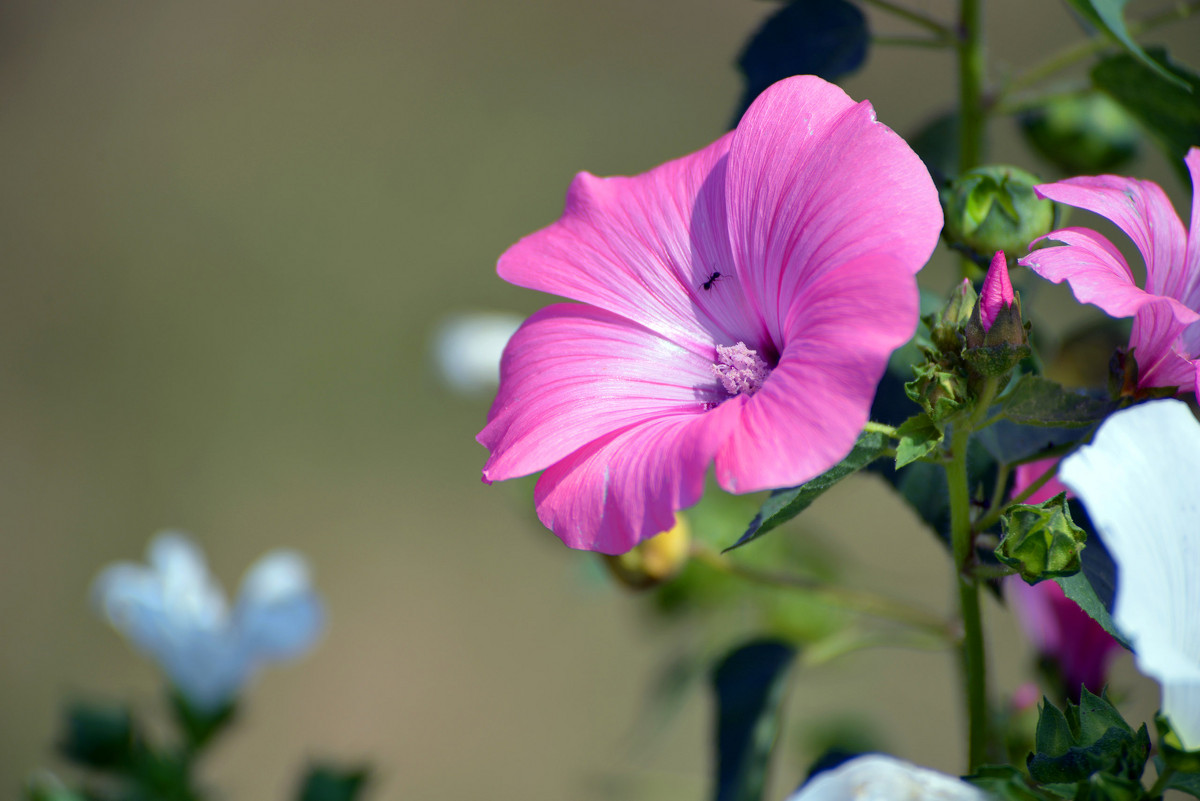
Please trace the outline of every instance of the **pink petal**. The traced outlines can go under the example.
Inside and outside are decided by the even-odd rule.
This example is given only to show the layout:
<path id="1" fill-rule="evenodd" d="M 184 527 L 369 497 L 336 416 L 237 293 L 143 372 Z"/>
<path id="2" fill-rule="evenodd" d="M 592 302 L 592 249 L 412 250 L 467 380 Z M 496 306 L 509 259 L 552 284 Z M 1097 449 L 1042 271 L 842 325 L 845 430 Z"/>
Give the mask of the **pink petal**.
<path id="1" fill-rule="evenodd" d="M 825 471 L 848 453 L 866 421 L 878 382 L 894 349 L 907 341 L 916 327 L 918 303 L 917 285 L 907 263 L 895 263 L 870 255 L 826 273 L 809 285 L 785 321 L 785 345 L 778 364 L 761 389 L 741 407 L 739 423 L 717 456 L 716 477 L 722 488 L 740 493 L 800 484 Z"/>
<path id="2" fill-rule="evenodd" d="M 739 124 L 730 147 L 727 180 L 729 227 L 735 262 L 751 300 L 767 322 L 773 341 L 781 342 L 783 323 L 793 305 L 804 298 L 804 285 L 823 272 L 866 255 L 884 254 L 914 274 L 924 265 L 937 242 L 943 219 L 935 188 L 925 166 L 900 137 L 876 120 L 869 102 L 855 104 L 840 88 L 809 75 L 780 81 L 757 97 Z"/>
<path id="3" fill-rule="evenodd" d="M 1058 284 L 1067 279 L 1075 296 L 1080 302 L 1094 304 L 1113 317 L 1131 317 L 1146 304 L 1165 300 L 1136 286 L 1129 267 L 1116 247 L 1105 237 L 1089 229 L 1071 227 L 1059 230 L 1037 240 L 1034 244 L 1048 240 L 1062 243 L 1066 246 L 1044 247 L 1032 251 L 1018 262 L 1048 280 Z M 1200 317 L 1177 300 L 1165 299 L 1180 322 L 1189 323 Z"/>
<path id="4" fill-rule="evenodd" d="M 1176 387 L 1190 392 L 1194 383 L 1195 366 L 1192 360 L 1179 352 L 1180 336 L 1189 326 L 1180 322 L 1175 311 L 1175 300 L 1163 298 L 1145 305 L 1135 315 L 1130 340 L 1130 346 L 1137 361 L 1139 371 L 1138 382 L 1139 387 Z"/>
<path id="5" fill-rule="evenodd" d="M 983 284 L 979 301 L 981 312 L 981 320 L 985 331 L 990 330 L 999 312 L 1012 306 L 1016 300 L 1008 272 L 1007 262 L 1003 251 L 997 251 L 991 263 Z"/>
<path id="6" fill-rule="evenodd" d="M 590 443 L 546 470 L 537 483 L 535 499 L 539 519 L 570 547 L 613 554 L 624 553 L 644 539 L 674 526 L 674 511 L 694 505 L 703 492 L 707 470 L 718 444 L 735 419 L 740 396 L 706 414 L 666 416 L 621 430 Z"/>
<path id="7" fill-rule="evenodd" d="M 486 482 L 526 475 L 545 468 L 591 442 L 621 429 L 664 415 L 697 415 L 726 397 L 712 372 L 712 345 L 707 358 L 699 356 L 609 312 L 578 304 L 557 304 L 535 313 L 513 336 L 504 354 L 500 389 L 478 441 L 492 452 L 483 472 Z"/>
<path id="8" fill-rule="evenodd" d="M 714 340 L 758 342 L 765 338 L 761 326 L 745 313 L 745 304 L 729 251 L 724 194 L 725 157 L 732 135 L 728 134 L 704 149 L 634 177 L 600 178 L 581 172 L 569 187 L 563 216 L 553 224 L 520 240 L 501 256 L 497 269 L 500 276 L 511 283 L 598 306 L 637 322 L 680 344 L 703 352 Z M 722 275 L 705 290 L 704 284 L 718 271 Z"/>
<path id="9" fill-rule="evenodd" d="M 1185 163 L 1190 173 L 1193 193 L 1192 198 L 1190 225 L 1186 250 L 1184 269 L 1189 281 L 1181 297 L 1189 308 L 1200 309 L 1200 148 L 1192 147 L 1185 158 Z"/>
<path id="10" fill-rule="evenodd" d="M 1015 470 L 1014 483 L 1011 494 L 1015 497 L 1039 478 L 1048 469 L 1058 463 L 1059 457 L 1053 457 L 1019 465 Z M 1054 497 L 1067 490 L 1055 474 L 1038 490 L 1031 495 L 1023 502 L 1032 505 L 1039 504 Z M 1073 497 L 1069 492 L 1067 497 Z"/>
<path id="11" fill-rule="evenodd" d="M 1108 175 L 1078 177 L 1034 187 L 1039 196 L 1090 211 L 1111 220 L 1131 238 L 1141 253 L 1147 266 L 1147 290 L 1152 294 L 1182 299 L 1191 283 L 1184 270 L 1185 262 L 1186 232 L 1163 190 L 1156 183 Z M 1051 238 L 1060 239 L 1055 233 Z"/>

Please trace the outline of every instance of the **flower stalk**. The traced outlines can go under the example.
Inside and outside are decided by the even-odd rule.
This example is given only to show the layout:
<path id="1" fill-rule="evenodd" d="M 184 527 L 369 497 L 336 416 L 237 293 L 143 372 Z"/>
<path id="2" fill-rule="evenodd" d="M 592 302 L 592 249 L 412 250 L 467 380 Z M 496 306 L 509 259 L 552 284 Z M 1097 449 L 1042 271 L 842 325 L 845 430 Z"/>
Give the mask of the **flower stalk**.
<path id="1" fill-rule="evenodd" d="M 954 563 L 954 578 L 958 591 L 963 632 L 960 647 L 960 662 L 968 722 L 968 773 L 985 763 L 989 728 L 986 683 L 986 667 L 978 582 L 970 573 L 973 545 L 969 506 L 970 502 L 967 468 L 967 458 L 971 429 L 969 420 L 964 420 L 955 428 L 951 443 L 951 457 L 946 467 L 950 506 L 952 548 Z"/>

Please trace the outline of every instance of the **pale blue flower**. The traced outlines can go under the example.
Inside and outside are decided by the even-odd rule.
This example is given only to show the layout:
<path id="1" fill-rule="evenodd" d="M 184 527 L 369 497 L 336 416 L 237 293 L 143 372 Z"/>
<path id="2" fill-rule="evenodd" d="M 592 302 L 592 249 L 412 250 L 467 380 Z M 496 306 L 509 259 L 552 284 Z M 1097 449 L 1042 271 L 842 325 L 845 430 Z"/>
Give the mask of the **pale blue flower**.
<path id="1" fill-rule="evenodd" d="M 985 801 L 989 798 L 983 791 L 957 778 L 882 754 L 870 754 L 854 758 L 833 769 L 821 773 L 814 777 L 792 796 L 787 801 L 909 801 Z"/>
<path id="2" fill-rule="evenodd" d="M 202 551 L 189 539 L 180 533 L 168 532 L 154 537 L 147 550 L 149 567 L 125 562 L 111 564 L 100 573 L 92 587 L 93 603 L 100 613 L 138 648 L 155 659 L 177 690 L 196 708 L 211 712 L 232 701 L 263 664 L 298 657 L 311 648 L 324 628 L 324 605 L 311 587 L 308 563 L 294 551 L 276 550 L 260 558 L 245 574 L 235 608 L 230 610 L 224 592 L 210 574 Z"/>
<path id="3" fill-rule="evenodd" d="M 433 358 L 438 371 L 445 382 L 454 390 L 465 395 L 481 394 L 494 391 L 499 383 L 501 358 L 508 341 L 523 322 L 523 318 L 512 314 L 496 312 L 477 312 L 450 316 L 439 325 L 433 339 Z"/>
<path id="4" fill-rule="evenodd" d="M 1184 402 L 1163 399 L 1114 413 L 1100 428 L 1092 444 L 1061 462 L 1059 478 L 1079 495 L 1118 568 L 1114 613 L 1113 621 L 1132 645 L 1138 670 L 1163 684 L 1162 709 L 1186 749 L 1200 749 L 1200 425 Z"/>

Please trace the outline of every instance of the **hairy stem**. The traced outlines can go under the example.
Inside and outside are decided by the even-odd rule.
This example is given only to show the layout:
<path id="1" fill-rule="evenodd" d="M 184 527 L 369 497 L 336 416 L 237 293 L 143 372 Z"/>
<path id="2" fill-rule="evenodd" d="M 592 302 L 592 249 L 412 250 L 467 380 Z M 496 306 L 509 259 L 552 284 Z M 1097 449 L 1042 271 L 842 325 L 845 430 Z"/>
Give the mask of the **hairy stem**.
<path id="1" fill-rule="evenodd" d="M 968 420 L 954 429 L 951 444 L 951 457 L 946 469 L 950 503 L 951 537 L 954 565 L 953 577 L 958 591 L 963 633 L 960 649 L 960 667 L 966 703 L 968 730 L 968 772 L 973 772 L 985 762 L 989 729 L 986 681 L 986 667 L 978 582 L 970 573 L 970 564 L 973 559 L 973 537 L 969 509 L 970 501 L 967 468 L 967 454 L 971 430 Z"/>

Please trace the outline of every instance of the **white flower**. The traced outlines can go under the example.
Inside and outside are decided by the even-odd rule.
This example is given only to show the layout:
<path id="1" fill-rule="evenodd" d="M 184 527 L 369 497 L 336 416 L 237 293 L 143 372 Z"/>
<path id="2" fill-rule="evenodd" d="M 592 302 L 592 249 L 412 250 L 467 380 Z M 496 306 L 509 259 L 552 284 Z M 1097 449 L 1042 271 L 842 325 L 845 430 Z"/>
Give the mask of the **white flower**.
<path id="1" fill-rule="evenodd" d="M 260 558 L 245 575 L 235 609 L 231 613 L 223 591 L 209 573 L 203 553 L 189 538 L 171 531 L 154 537 L 147 551 L 149 567 L 123 562 L 110 565 L 97 576 L 91 591 L 95 608 L 138 648 L 155 659 L 179 692 L 198 709 L 212 711 L 231 701 L 264 663 L 296 658 L 311 648 L 324 627 L 324 606 L 311 587 L 307 561 L 293 551 L 274 551 Z"/>
<path id="2" fill-rule="evenodd" d="M 985 801 L 989 797 L 983 791 L 957 778 L 882 754 L 870 754 L 855 758 L 834 769 L 818 774 L 787 800 L 789 801 Z"/>
<path id="3" fill-rule="evenodd" d="M 501 356 L 509 340 L 524 320 L 520 316 L 502 313 L 473 313 L 450 316 L 440 324 L 434 336 L 433 353 L 435 363 L 442 377 L 451 388 L 463 394 L 481 394 L 494 391 L 499 382 Z"/>
<path id="4" fill-rule="evenodd" d="M 1162 708 L 1186 749 L 1200 749 L 1200 425 L 1182 401 L 1162 400 L 1133 407 L 1112 415 L 1100 428 L 1093 442 L 1062 462 L 1059 477 L 1079 496 L 1118 567 L 1113 621 L 1133 646 L 1138 669 L 1163 684 Z"/>

